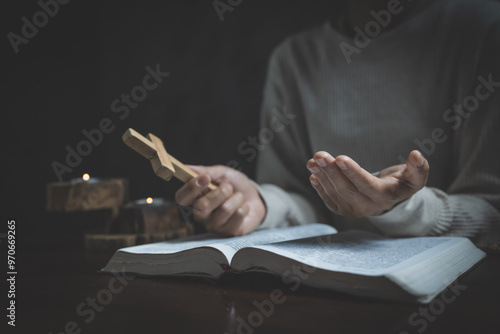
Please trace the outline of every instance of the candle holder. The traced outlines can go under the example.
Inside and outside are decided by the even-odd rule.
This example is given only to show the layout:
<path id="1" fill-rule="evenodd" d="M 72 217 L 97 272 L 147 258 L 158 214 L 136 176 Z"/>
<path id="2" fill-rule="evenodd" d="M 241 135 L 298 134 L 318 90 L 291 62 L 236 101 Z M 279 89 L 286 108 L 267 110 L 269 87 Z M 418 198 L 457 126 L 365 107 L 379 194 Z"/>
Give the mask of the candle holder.
<path id="1" fill-rule="evenodd" d="M 87 251 L 94 252 L 112 252 L 120 248 L 147 243 L 155 242 L 190 236 L 195 232 L 192 224 L 183 222 L 180 216 L 179 210 L 176 204 L 161 198 L 150 198 L 142 199 L 129 202 L 120 208 L 118 216 L 114 221 L 109 234 L 85 234 L 85 247 Z"/>
<path id="2" fill-rule="evenodd" d="M 46 210 L 51 211 L 62 212 L 81 211 L 116 208 L 121 206 L 128 197 L 128 180 L 121 178 L 89 178 L 86 181 L 84 178 L 74 179 L 68 182 L 57 182 L 47 184 L 47 195 Z"/>
<path id="3" fill-rule="evenodd" d="M 149 234 L 160 233 L 181 227 L 181 223 L 176 203 L 167 201 L 162 198 L 150 198 L 136 200 L 128 203 L 123 206 L 113 227 L 112 232 L 119 233 L 142 233 Z"/>
<path id="4" fill-rule="evenodd" d="M 189 236 L 194 233 L 193 225 L 182 221 L 177 205 L 173 202 L 160 198 L 147 198 L 128 202 L 128 180 L 121 178 L 97 178 L 84 174 L 81 178 L 73 179 L 67 182 L 57 182 L 47 184 L 47 200 L 46 205 L 47 211 L 54 212 L 57 219 L 62 221 L 63 225 L 75 232 L 84 232 L 84 243 L 86 251 L 97 252 L 110 252 L 123 247 Z M 78 224 L 67 224 L 68 220 Z"/>

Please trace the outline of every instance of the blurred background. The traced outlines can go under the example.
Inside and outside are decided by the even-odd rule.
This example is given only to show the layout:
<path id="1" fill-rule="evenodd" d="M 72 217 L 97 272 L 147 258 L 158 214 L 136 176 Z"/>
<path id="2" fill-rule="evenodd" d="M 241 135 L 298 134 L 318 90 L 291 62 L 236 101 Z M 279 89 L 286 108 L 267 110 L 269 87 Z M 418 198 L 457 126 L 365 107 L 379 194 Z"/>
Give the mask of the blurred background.
<path id="1" fill-rule="evenodd" d="M 66 165 L 67 146 L 76 149 L 78 143 L 86 138 L 81 131 L 97 129 L 103 118 L 111 120 L 113 128 L 72 171 L 61 174 L 64 182 L 88 173 L 93 177 L 124 177 L 130 179 L 130 198 L 161 197 L 171 200 L 181 184 L 178 180 L 166 182 L 155 176 L 148 161 L 123 144 L 120 136 L 130 126 L 144 134 L 153 133 L 162 139 L 168 152 L 183 162 L 190 164 L 230 164 L 239 168 L 250 177 L 254 177 L 255 161 L 238 153 L 238 145 L 249 137 L 257 135 L 261 98 L 268 59 L 274 47 L 287 36 L 322 23 L 343 1 L 316 0 L 230 1 L 236 6 L 231 6 L 228 1 L 72 1 L 58 6 L 58 10 L 33 37 L 18 45 L 17 55 L 7 35 L 11 32 L 22 37 L 23 16 L 33 23 L 33 15 L 42 9 L 37 1 L 18 1 L 5 3 L 1 14 L 3 70 L 1 182 L 3 220 L 15 218 L 20 236 L 60 233 L 78 229 L 71 221 L 61 222 L 45 211 L 45 188 L 47 183 L 59 181 L 52 165 L 56 162 Z M 124 112 L 112 112 L 112 102 L 142 83 L 148 65 L 170 74 L 125 116 Z M 213 4 L 226 4 L 231 8 L 219 14 Z"/>

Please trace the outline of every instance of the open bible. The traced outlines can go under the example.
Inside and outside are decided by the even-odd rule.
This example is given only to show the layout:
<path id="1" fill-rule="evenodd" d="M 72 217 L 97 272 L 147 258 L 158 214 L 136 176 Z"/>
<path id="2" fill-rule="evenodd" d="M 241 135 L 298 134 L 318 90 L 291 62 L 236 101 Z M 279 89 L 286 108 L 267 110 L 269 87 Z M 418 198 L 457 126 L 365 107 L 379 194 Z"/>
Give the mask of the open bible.
<path id="1" fill-rule="evenodd" d="M 188 238 L 130 247 L 121 249 L 116 252 L 101 272 L 117 271 L 146 276 L 152 275 L 199 276 L 216 278 L 227 272 L 245 272 L 256 271 L 279 275 L 285 284 L 303 283 L 310 286 L 335 290 L 354 295 L 404 301 L 428 302 L 485 256 L 469 239 L 457 237 L 427 237 L 394 239 L 363 231 L 352 230 L 339 233 L 331 226 L 321 224 L 258 230 L 246 236 L 225 238 L 212 234 L 199 235 Z"/>

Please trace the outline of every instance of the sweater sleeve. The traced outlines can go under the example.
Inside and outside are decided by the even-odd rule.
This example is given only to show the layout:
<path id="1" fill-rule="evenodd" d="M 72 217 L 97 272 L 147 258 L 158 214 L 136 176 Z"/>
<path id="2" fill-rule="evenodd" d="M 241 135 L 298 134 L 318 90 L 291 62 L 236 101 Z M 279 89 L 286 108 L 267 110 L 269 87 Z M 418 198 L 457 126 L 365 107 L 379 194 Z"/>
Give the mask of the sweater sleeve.
<path id="1" fill-rule="evenodd" d="M 496 20 L 484 34 L 483 47 L 477 48 L 477 64 L 472 68 L 468 83 L 464 85 L 458 101 L 461 112 L 456 114 L 452 126 L 453 136 L 447 140 L 453 140 L 453 163 L 454 169 L 450 170 L 453 180 L 448 188 L 444 191 L 426 186 L 409 199 L 381 216 L 369 217 L 370 221 L 387 235 L 395 236 L 444 235 L 469 237 L 478 245 L 484 247 L 491 243 L 498 244 L 500 240 L 500 155 L 499 147 L 500 141 L 500 67 L 498 63 L 500 56 L 500 30 L 499 19 Z"/>
<path id="2" fill-rule="evenodd" d="M 498 243 L 500 239 L 500 157 L 498 147 L 500 140 L 500 134 L 499 99 L 491 97 L 491 101 L 487 104 L 489 108 L 483 108 L 473 115 L 463 124 L 462 128 L 457 130 L 455 141 L 457 172 L 454 181 L 446 192 L 436 188 L 425 187 L 410 198 L 383 215 L 367 218 L 386 235 L 396 236 L 444 235 L 469 237 L 480 246 L 486 246 L 491 243 Z"/>
<path id="3" fill-rule="evenodd" d="M 309 199 L 315 198 L 311 187 L 307 188 L 302 180 L 307 180 L 309 173 L 305 165 L 311 155 L 308 136 L 305 124 L 306 120 L 298 98 L 299 92 L 294 84 L 293 73 L 286 70 L 281 60 L 280 54 L 284 48 L 283 44 L 275 49 L 269 61 L 261 114 L 261 129 L 259 133 L 260 143 L 256 174 L 257 188 L 267 208 L 267 214 L 261 226 L 262 228 L 305 224 L 325 221 L 320 212 L 322 208 Z"/>

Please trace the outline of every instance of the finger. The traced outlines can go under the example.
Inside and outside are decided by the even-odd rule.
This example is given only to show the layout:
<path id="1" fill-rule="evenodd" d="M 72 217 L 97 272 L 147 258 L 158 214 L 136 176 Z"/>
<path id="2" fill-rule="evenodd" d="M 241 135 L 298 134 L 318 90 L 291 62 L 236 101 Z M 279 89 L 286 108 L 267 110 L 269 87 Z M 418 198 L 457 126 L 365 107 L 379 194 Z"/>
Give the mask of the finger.
<path id="1" fill-rule="evenodd" d="M 333 212 L 337 214 L 339 213 L 339 208 L 336 202 L 328 195 L 323 187 L 317 177 L 314 174 L 309 177 L 311 184 L 316 191 L 327 207 L 329 209 Z"/>
<path id="2" fill-rule="evenodd" d="M 175 201 L 180 205 L 186 206 L 190 205 L 194 202 L 196 198 L 202 195 L 207 187 L 211 180 L 210 176 L 204 174 L 190 180 L 185 184 L 176 192 L 175 197 Z"/>
<path id="3" fill-rule="evenodd" d="M 321 181 L 326 178 L 335 186 L 335 182 L 345 178 L 342 173 L 339 169 L 335 164 L 335 158 L 328 153 L 323 151 L 315 153 L 313 157 L 314 160 L 320 168 L 323 173 L 318 173 L 317 175 L 319 180 Z"/>
<path id="4" fill-rule="evenodd" d="M 380 193 L 379 185 L 380 187 L 380 179 L 359 166 L 355 161 L 344 155 L 336 157 L 335 163 L 343 174 L 354 186 L 357 190 L 357 191 L 371 199 L 374 196 L 378 196 Z"/>
<path id="5" fill-rule="evenodd" d="M 429 173 L 430 167 L 428 162 L 419 151 L 415 150 L 410 153 L 406 162 L 406 167 L 403 173 L 403 177 L 406 183 L 406 185 L 415 190 L 419 190 L 424 187 L 427 181 Z"/>
<path id="6" fill-rule="evenodd" d="M 314 156 L 317 163 L 323 166 L 321 168 L 335 189 L 338 196 L 346 203 L 348 207 L 352 207 L 355 202 L 357 207 L 364 207 L 371 204 L 371 200 L 367 198 L 364 194 L 360 193 L 353 183 L 343 173 L 337 164 L 337 159 L 333 158 L 330 154 L 321 152 Z M 342 203 L 337 202 L 341 208 L 343 207 Z M 319 178 L 321 182 L 321 174 Z"/>
<path id="7" fill-rule="evenodd" d="M 233 189 L 232 185 L 228 183 L 224 183 L 212 191 L 201 197 L 196 200 L 193 205 L 193 213 L 195 220 L 202 222 L 210 216 L 214 210 L 224 203 L 233 193 Z"/>
<path id="8" fill-rule="evenodd" d="M 207 174 L 211 176 L 212 182 L 218 185 L 222 183 L 229 182 L 233 175 L 233 170 L 228 168 L 229 167 L 221 165 L 211 166 L 199 166 L 188 165 L 189 168 L 193 169 L 196 173 L 200 174 Z"/>
<path id="9" fill-rule="evenodd" d="M 238 209 L 228 221 L 228 222 L 220 227 L 218 233 L 224 236 L 239 236 L 247 234 L 251 232 L 255 229 L 250 222 L 251 218 L 250 216 L 251 214 L 250 206 L 248 204 L 244 204 L 243 206 Z"/>
<path id="10" fill-rule="evenodd" d="M 313 159 L 308 160 L 307 166 L 313 175 L 315 175 L 327 194 L 332 197 L 334 201 L 338 195 L 335 187 L 332 181 L 338 173 L 335 169 L 329 168 L 333 165 L 334 159 L 331 155 L 323 151 L 321 151 L 314 154 Z"/>
<path id="11" fill-rule="evenodd" d="M 198 174 L 208 174 L 208 168 L 207 166 L 199 165 L 186 165 L 186 166 L 194 171 Z"/>
<path id="12" fill-rule="evenodd" d="M 323 172 L 323 171 L 316 161 L 317 160 L 311 159 L 307 162 L 307 167 L 311 173 L 315 176 L 315 180 L 317 180 L 327 195 L 335 198 L 337 195 L 335 189 L 328 178 Z"/>
<path id="13" fill-rule="evenodd" d="M 306 165 L 319 183 L 321 188 L 315 188 L 322 199 L 330 210 L 338 214 L 340 206 L 343 201 L 337 193 L 335 186 L 333 185 L 328 176 L 324 172 L 322 167 L 318 163 L 318 162 L 323 165 L 327 164 L 329 160 L 330 162 L 334 159 L 327 152 L 321 151 L 315 154 L 315 159 L 310 159 Z"/>
<path id="14" fill-rule="evenodd" d="M 214 210 L 212 214 L 205 224 L 207 230 L 216 232 L 220 233 L 224 231 L 227 233 L 232 229 L 230 228 L 233 224 L 237 224 L 245 218 L 241 213 L 245 213 L 244 210 L 237 211 L 245 205 L 245 196 L 240 192 L 236 192 L 230 197 L 222 204 Z"/>

